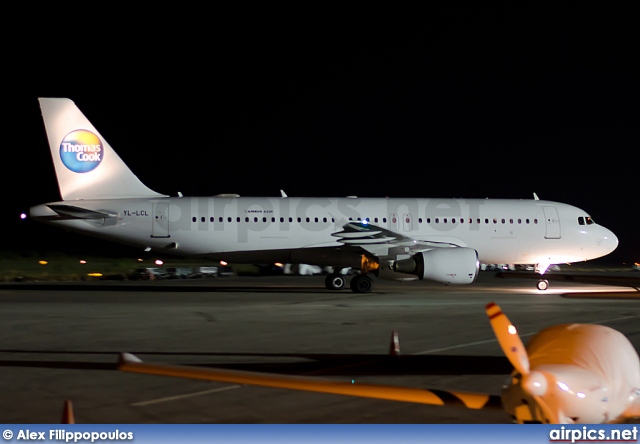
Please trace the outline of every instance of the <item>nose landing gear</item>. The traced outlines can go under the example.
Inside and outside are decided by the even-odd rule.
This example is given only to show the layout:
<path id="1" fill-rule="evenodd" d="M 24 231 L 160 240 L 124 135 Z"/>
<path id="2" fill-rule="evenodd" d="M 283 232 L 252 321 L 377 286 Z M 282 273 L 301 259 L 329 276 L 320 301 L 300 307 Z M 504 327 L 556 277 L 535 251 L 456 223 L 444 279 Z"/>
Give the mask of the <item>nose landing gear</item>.
<path id="1" fill-rule="evenodd" d="M 545 279 L 540 279 L 537 283 L 536 285 L 538 289 L 539 290 L 543 291 L 548 289 L 549 287 L 549 281 Z"/>

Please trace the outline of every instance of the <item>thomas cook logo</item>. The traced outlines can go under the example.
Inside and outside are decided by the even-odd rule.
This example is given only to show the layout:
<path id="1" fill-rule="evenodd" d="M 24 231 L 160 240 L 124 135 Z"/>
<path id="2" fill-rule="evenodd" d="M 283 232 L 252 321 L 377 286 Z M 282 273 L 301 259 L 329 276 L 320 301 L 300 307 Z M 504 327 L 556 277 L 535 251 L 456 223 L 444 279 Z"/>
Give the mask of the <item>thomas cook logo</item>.
<path id="1" fill-rule="evenodd" d="M 94 170 L 102 161 L 104 152 L 102 143 L 99 137 L 95 134 L 86 130 L 75 130 L 65 136 L 60 145 L 60 157 L 65 166 L 72 171 L 78 173 L 85 173 Z"/>

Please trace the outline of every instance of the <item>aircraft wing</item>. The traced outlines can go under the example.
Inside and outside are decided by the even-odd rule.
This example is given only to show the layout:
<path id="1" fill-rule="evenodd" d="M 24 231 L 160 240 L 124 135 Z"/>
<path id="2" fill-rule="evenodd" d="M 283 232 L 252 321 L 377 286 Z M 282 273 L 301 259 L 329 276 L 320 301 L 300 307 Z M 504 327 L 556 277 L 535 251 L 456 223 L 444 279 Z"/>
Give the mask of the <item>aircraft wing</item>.
<path id="1" fill-rule="evenodd" d="M 201 368 L 193 366 L 170 365 L 159 363 L 147 363 L 128 353 L 122 353 L 118 365 L 118 370 L 128 372 L 232 383 L 253 385 L 332 394 L 434 405 L 446 405 L 463 407 L 471 409 L 501 408 L 501 401 L 499 396 L 477 393 L 453 392 L 406 387 L 354 383 L 299 376 L 290 376 L 235 370 L 225 370 L 209 368 Z"/>
<path id="2" fill-rule="evenodd" d="M 339 242 L 347 245 L 360 247 L 378 256 L 394 255 L 396 249 L 400 249 L 402 253 L 425 251 L 435 248 L 443 248 L 466 246 L 449 241 L 443 241 L 441 237 L 437 240 L 415 239 L 385 228 L 363 221 L 345 223 L 342 231 L 332 233 L 332 236 L 337 237 Z"/>

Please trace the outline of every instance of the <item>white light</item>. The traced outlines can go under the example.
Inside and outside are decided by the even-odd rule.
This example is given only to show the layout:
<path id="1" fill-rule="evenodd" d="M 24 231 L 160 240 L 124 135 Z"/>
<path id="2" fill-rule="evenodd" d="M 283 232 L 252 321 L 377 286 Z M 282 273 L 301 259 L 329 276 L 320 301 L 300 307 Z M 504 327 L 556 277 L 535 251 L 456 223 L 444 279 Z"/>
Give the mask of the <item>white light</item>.
<path id="1" fill-rule="evenodd" d="M 577 392 L 579 393 L 576 393 L 576 396 L 580 398 L 584 398 L 587 396 L 583 393 L 581 392 Z"/>
<path id="2" fill-rule="evenodd" d="M 21 219 L 23 220 L 27 218 L 27 215 L 25 213 L 21 213 L 20 216 Z"/>
<path id="3" fill-rule="evenodd" d="M 153 262 L 157 265 L 162 265 L 163 263 L 163 261 L 159 259 L 158 259 Z"/>
<path id="4" fill-rule="evenodd" d="M 228 264 L 226 261 L 221 260 L 220 263 L 220 265 L 225 266 Z"/>
<path id="5" fill-rule="evenodd" d="M 508 328 L 508 332 L 513 335 L 517 334 L 517 330 L 515 326 L 511 325 L 509 325 Z"/>
<path id="6" fill-rule="evenodd" d="M 557 386 L 562 390 L 565 391 L 569 391 L 569 387 L 564 383 L 562 382 L 557 382 Z"/>

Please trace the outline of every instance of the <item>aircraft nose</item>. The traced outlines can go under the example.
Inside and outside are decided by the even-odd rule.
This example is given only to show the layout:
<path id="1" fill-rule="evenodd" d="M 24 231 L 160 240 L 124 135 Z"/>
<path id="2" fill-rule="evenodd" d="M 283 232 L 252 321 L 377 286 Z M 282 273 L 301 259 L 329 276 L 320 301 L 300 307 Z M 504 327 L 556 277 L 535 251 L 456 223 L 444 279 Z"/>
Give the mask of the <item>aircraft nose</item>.
<path id="1" fill-rule="evenodd" d="M 619 241 L 616 235 L 610 230 L 603 227 L 603 231 L 602 235 L 598 239 L 598 241 L 601 245 L 606 251 L 605 255 L 612 252 L 618 247 Z"/>

